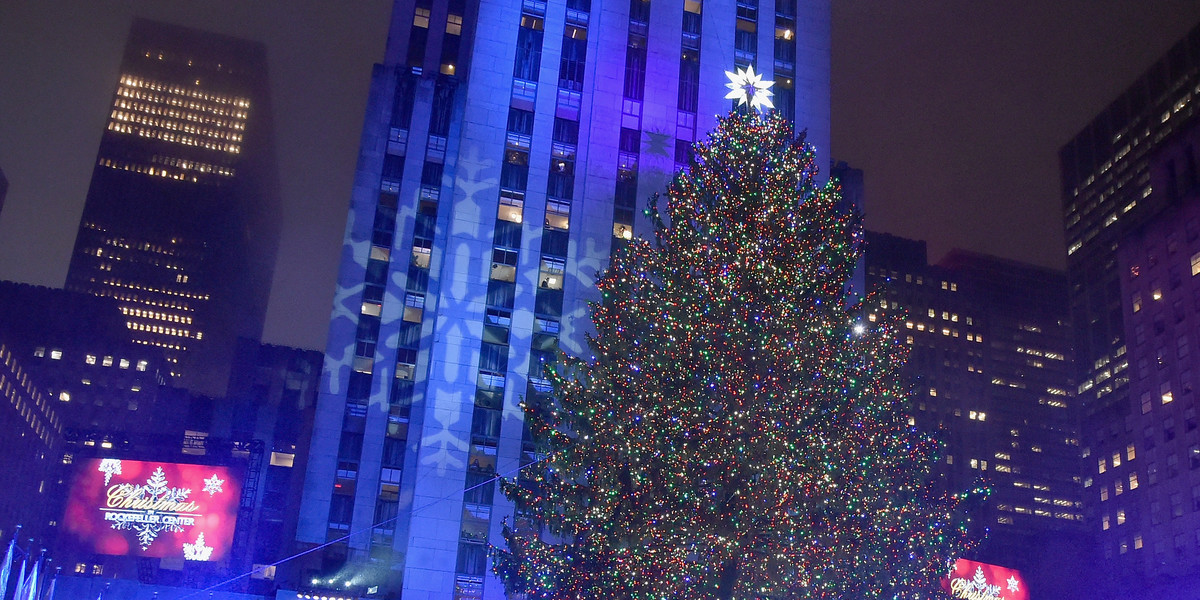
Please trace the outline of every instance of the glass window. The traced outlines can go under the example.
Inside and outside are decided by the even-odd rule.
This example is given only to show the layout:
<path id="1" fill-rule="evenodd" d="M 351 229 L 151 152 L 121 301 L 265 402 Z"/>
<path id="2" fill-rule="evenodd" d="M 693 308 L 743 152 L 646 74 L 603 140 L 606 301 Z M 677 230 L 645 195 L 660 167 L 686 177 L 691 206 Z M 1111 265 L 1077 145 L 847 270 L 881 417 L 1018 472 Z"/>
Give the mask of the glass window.
<path id="1" fill-rule="evenodd" d="M 546 208 L 545 227 L 552 229 L 567 230 L 569 226 L 570 204 L 564 202 L 548 201 Z"/>
<path id="2" fill-rule="evenodd" d="M 543 258 L 541 262 L 541 267 L 539 275 L 539 287 L 547 289 L 551 289 L 558 290 L 562 289 L 565 269 L 565 262 L 561 260 L 550 258 Z"/>

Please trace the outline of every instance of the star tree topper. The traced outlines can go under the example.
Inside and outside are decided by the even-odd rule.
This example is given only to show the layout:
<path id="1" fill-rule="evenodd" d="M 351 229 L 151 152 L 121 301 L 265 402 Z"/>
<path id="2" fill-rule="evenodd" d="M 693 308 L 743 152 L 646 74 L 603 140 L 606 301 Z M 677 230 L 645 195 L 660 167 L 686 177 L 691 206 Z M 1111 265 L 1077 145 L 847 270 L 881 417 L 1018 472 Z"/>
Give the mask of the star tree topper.
<path id="1" fill-rule="evenodd" d="M 735 72 L 725 71 L 730 81 L 726 85 L 731 91 L 726 94 L 725 99 L 737 99 L 740 106 L 748 103 L 752 109 L 774 108 L 770 98 L 773 94 L 769 89 L 775 81 L 764 81 L 761 74 L 756 74 L 752 66 L 748 66 L 745 70 L 739 69 Z"/>

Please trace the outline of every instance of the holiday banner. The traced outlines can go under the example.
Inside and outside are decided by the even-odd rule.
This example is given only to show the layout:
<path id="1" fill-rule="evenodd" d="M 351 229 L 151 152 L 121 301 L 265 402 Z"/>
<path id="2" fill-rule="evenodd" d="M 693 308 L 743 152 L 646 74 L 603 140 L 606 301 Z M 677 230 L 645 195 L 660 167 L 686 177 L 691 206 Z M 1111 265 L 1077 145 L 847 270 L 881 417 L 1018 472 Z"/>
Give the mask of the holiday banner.
<path id="1" fill-rule="evenodd" d="M 967 600 L 1029 600 L 1028 591 L 1021 573 L 1016 570 L 989 564 L 962 559 L 958 559 L 953 570 L 942 582 L 943 588 L 955 598 Z"/>
<path id="2" fill-rule="evenodd" d="M 100 554 L 183 559 L 197 561 L 219 561 L 228 553 L 232 542 L 241 492 L 241 482 L 231 468 L 218 466 L 154 462 L 105 458 L 79 461 L 77 474 L 69 492 L 62 527 L 81 547 Z"/>

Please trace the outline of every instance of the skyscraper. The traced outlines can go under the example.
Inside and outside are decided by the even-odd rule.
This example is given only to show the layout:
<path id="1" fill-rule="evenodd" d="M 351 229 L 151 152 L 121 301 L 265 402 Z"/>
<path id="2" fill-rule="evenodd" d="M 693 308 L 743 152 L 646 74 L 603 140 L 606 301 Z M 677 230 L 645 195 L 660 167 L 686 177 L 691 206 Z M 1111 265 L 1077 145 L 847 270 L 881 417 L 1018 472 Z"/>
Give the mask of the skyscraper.
<path id="1" fill-rule="evenodd" d="M 668 175 L 688 160 L 691 148 L 729 107 L 724 71 L 750 66 L 775 81 L 773 103 L 828 153 L 830 6 L 826 0 L 591 1 L 397 0 L 384 62 L 375 68 L 349 215 L 297 536 L 302 547 L 335 542 L 300 565 L 304 583 L 402 590 L 405 598 L 497 598 L 504 592 L 487 571 L 487 546 L 514 511 L 496 492 L 495 475 L 517 478 L 520 466 L 538 460 L 522 428 L 520 398 L 549 391 L 541 368 L 554 362 L 557 350 L 586 354 L 587 301 L 612 249 L 649 230 L 639 215 L 649 194 L 664 189 Z"/>
<path id="2" fill-rule="evenodd" d="M 132 339 L 166 350 L 179 384 L 196 392 L 223 395 L 237 336 L 260 338 L 278 238 L 278 203 L 265 49 L 257 43 L 137 18 L 131 27 L 66 279 L 67 289 L 119 299 Z"/>
<path id="3" fill-rule="evenodd" d="M 994 493 L 973 517 L 979 533 L 988 532 L 979 555 L 984 561 L 1024 570 L 1031 584 L 1049 597 L 1061 574 L 1047 567 L 1082 558 L 1057 556 L 1072 546 L 1083 546 L 1082 486 L 1079 476 L 1079 430 L 1072 407 L 1070 329 L 1066 313 L 1066 281 L 1063 273 L 995 257 L 954 249 L 935 265 L 928 264 L 925 243 L 869 231 L 865 254 L 868 288 L 884 291 L 881 302 L 908 311 L 901 337 L 912 348 L 905 372 L 914 382 L 913 425 L 939 433 L 946 444 L 945 463 L 938 467 L 951 490 L 968 489 L 980 480 L 989 483 Z"/>
<path id="4" fill-rule="evenodd" d="M 1152 220 L 1122 236 L 1117 254 L 1123 317 L 1128 350 L 1130 412 L 1120 427 L 1103 432 L 1112 440 L 1103 446 L 1097 445 L 1086 459 L 1088 494 L 1094 500 L 1104 555 L 1111 560 L 1111 570 L 1132 589 L 1147 590 L 1146 598 L 1178 593 L 1183 597 L 1200 593 L 1200 445 L 1195 387 L 1196 353 L 1190 349 L 1200 345 L 1200 185 L 1198 150 L 1200 143 L 1200 120 L 1165 141 L 1150 163 L 1152 196 L 1165 207 Z"/>
<path id="5" fill-rule="evenodd" d="M 1125 452 L 1132 442 L 1135 455 L 1140 442 L 1128 429 L 1127 420 L 1133 413 L 1134 404 L 1129 392 L 1130 366 L 1122 306 L 1117 250 L 1122 238 L 1159 214 L 1166 204 L 1166 195 L 1153 193 L 1149 158 L 1165 139 L 1197 118 L 1196 102 L 1200 97 L 1200 26 L 1194 27 L 1060 151 L 1070 302 L 1077 362 L 1077 395 L 1082 411 L 1083 455 L 1095 457 Z M 1091 529 L 1102 538 L 1104 503 L 1094 488 L 1084 495 Z M 1088 474 L 1106 479 L 1112 476 L 1097 472 L 1094 460 Z"/>

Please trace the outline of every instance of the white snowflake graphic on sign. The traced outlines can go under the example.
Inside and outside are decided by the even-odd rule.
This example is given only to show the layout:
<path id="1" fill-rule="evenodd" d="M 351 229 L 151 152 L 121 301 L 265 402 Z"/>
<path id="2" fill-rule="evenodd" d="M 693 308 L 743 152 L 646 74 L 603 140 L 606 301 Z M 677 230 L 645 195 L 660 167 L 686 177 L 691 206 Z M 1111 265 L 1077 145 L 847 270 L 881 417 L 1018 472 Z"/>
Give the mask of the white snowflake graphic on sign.
<path id="1" fill-rule="evenodd" d="M 1019 582 L 1014 576 L 1010 576 L 1010 577 L 1007 581 L 1008 591 L 1012 591 L 1014 592 L 1019 591 Z"/>
<path id="2" fill-rule="evenodd" d="M 194 543 L 183 543 L 184 556 L 185 560 L 204 561 L 209 561 L 214 549 L 205 545 L 203 532 L 201 532 Z"/>
<path id="3" fill-rule="evenodd" d="M 225 481 L 218 478 L 216 474 L 214 474 L 209 478 L 204 480 L 204 487 L 201 492 L 207 492 L 211 496 L 216 493 L 223 492 L 222 486 Z"/>
<path id="4" fill-rule="evenodd" d="M 162 467 L 158 467 L 148 480 L 146 486 L 140 486 L 125 484 L 121 486 L 123 496 L 156 503 L 165 502 L 184 502 L 191 493 L 191 488 L 170 488 Z M 148 522 L 135 522 L 131 520 L 119 520 L 112 524 L 113 530 L 127 530 L 134 531 L 143 550 L 148 549 L 163 531 L 182 533 L 184 529 L 174 520 L 168 521 L 160 520 Z"/>
<path id="5" fill-rule="evenodd" d="M 106 458 L 108 459 L 102 459 L 97 470 L 105 474 L 105 485 L 109 484 L 112 476 L 122 474 L 122 467 L 120 459 Z"/>
<path id="6" fill-rule="evenodd" d="M 988 583 L 981 567 L 978 567 L 973 577 L 973 581 L 968 585 L 966 589 L 968 593 L 979 595 L 972 597 L 989 598 L 998 598 L 1000 593 L 1000 585 L 992 585 Z"/>

